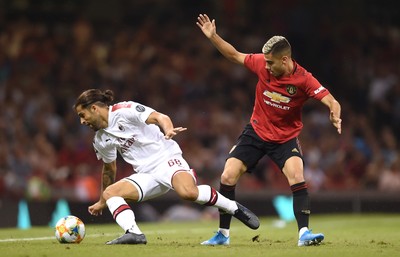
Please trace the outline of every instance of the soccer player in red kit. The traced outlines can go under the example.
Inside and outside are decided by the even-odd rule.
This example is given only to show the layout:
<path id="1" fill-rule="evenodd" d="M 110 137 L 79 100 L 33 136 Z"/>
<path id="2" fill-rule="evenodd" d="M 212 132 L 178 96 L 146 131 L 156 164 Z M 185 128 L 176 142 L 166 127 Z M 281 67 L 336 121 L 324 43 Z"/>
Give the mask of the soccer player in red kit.
<path id="1" fill-rule="evenodd" d="M 237 142 L 230 152 L 221 176 L 220 187 L 220 193 L 230 199 L 235 199 L 235 187 L 241 175 L 253 169 L 264 155 L 268 155 L 278 166 L 286 177 L 291 188 L 293 196 L 293 208 L 298 227 L 299 238 L 297 246 L 305 246 L 318 244 L 325 238 L 322 233 L 313 234 L 309 228 L 309 217 L 310 213 L 309 198 L 307 187 L 304 177 L 304 163 L 298 137 L 303 126 L 301 119 L 301 111 L 304 104 L 310 97 L 320 101 L 330 109 L 330 119 L 339 134 L 341 133 L 341 107 L 337 100 L 311 74 L 291 58 L 291 45 L 284 36 L 274 36 L 267 41 L 262 49 L 262 53 L 252 54 L 241 53 L 217 34 L 215 20 L 211 21 L 206 14 L 200 14 L 196 23 L 205 35 L 224 57 L 233 62 L 243 65 L 258 76 L 258 82 L 256 86 L 255 102 L 250 122 L 244 129 Z M 210 239 L 201 244 L 206 245 L 227 245 L 230 241 L 229 230 L 232 217 L 221 212 L 218 232 Z"/>

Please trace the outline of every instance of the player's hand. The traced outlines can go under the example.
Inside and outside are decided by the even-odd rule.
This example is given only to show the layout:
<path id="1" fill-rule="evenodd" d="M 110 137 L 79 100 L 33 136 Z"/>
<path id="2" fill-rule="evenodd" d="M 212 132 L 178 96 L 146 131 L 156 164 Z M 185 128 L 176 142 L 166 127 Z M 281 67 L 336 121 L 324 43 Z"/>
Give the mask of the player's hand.
<path id="1" fill-rule="evenodd" d="M 340 135 L 341 133 L 341 124 L 342 120 L 341 118 L 336 116 L 332 110 L 330 113 L 330 119 L 333 125 L 337 128 L 337 131 Z"/>
<path id="2" fill-rule="evenodd" d="M 88 211 L 91 215 L 96 216 L 102 215 L 102 211 L 106 206 L 106 204 L 99 201 L 92 205 L 88 207 Z"/>
<path id="3" fill-rule="evenodd" d="M 172 130 L 166 132 L 165 135 L 165 139 L 170 139 L 179 133 L 183 131 L 187 130 L 187 128 L 179 127 L 175 127 L 177 128 L 173 128 Z"/>
<path id="4" fill-rule="evenodd" d="M 206 14 L 200 14 L 197 19 L 199 21 L 195 23 L 198 25 L 199 29 L 200 28 L 207 38 L 211 38 L 215 33 L 216 35 L 216 27 L 215 20 L 214 18 L 211 22 L 210 19 Z"/>

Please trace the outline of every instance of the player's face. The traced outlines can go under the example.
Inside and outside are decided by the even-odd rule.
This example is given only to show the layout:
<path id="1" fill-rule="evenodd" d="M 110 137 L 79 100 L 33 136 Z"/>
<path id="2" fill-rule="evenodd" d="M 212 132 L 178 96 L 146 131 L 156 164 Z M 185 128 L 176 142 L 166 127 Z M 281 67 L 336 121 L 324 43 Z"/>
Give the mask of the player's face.
<path id="1" fill-rule="evenodd" d="M 268 54 L 264 54 L 265 62 L 266 60 L 266 65 L 265 67 L 268 72 L 275 77 L 279 77 L 283 75 L 285 72 L 284 57 L 279 57 L 275 56 L 270 53 Z"/>
<path id="2" fill-rule="evenodd" d="M 93 104 L 91 107 L 87 108 L 82 108 L 82 106 L 80 105 L 76 107 L 76 111 L 77 113 L 80 118 L 80 123 L 89 127 L 95 131 L 96 131 L 102 128 L 100 124 L 101 124 L 101 121 L 100 116 L 97 111 L 96 113 L 96 108 Z"/>

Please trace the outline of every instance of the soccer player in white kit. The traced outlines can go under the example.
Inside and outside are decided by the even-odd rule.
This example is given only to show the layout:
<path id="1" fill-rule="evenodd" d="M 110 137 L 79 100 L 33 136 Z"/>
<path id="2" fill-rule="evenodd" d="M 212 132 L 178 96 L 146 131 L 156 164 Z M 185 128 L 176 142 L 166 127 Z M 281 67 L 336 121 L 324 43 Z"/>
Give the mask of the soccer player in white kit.
<path id="1" fill-rule="evenodd" d="M 170 117 L 144 105 L 131 101 L 121 102 L 111 105 L 115 94 L 110 90 L 89 89 L 83 92 L 77 99 L 74 108 L 80 119 L 81 124 L 86 125 L 96 131 L 93 144 L 98 159 L 103 161 L 102 176 L 102 193 L 98 202 L 88 207 L 89 214 L 96 216 L 101 215 L 104 208 L 108 207 L 114 219 L 125 232 L 122 236 L 106 243 L 108 244 L 147 244 L 147 239 L 136 223 L 134 213 L 126 201 L 142 202 L 163 195 L 172 189 L 183 199 L 207 206 L 214 206 L 227 213 L 231 214 L 252 229 L 257 229 L 260 223 L 258 217 L 245 207 L 234 201 L 227 199 L 213 188 L 207 185 L 196 185 L 196 175 L 182 156 L 182 152 L 179 146 L 172 138 L 179 133 L 187 129 L 182 127 L 174 127 Z M 134 173 L 130 176 L 115 182 L 117 151 L 127 163 L 132 165 Z"/>

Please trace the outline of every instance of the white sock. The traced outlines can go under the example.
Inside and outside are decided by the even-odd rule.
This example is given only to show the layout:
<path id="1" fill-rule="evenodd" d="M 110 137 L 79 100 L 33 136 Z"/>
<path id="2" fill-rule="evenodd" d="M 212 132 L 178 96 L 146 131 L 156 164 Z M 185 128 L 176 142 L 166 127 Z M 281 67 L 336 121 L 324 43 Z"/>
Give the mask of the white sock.
<path id="1" fill-rule="evenodd" d="M 219 192 L 207 185 L 199 185 L 198 188 L 199 193 L 198 197 L 195 201 L 196 203 L 205 204 L 216 207 L 230 214 L 234 214 L 234 213 L 238 208 L 236 202 L 229 199 L 220 194 Z M 215 204 L 211 198 L 216 198 L 215 197 L 217 198 L 215 202 Z"/>
<path id="2" fill-rule="evenodd" d="M 143 234 L 137 225 L 135 220 L 135 216 L 134 213 L 130 207 L 122 197 L 119 197 L 115 196 L 117 197 L 112 197 L 106 201 L 106 203 L 114 219 L 118 224 L 125 232 L 128 231 L 137 234 Z"/>
<path id="3" fill-rule="evenodd" d="M 304 227 L 300 229 L 299 232 L 299 239 L 304 233 L 305 232 L 308 230 L 308 227 Z"/>
<path id="4" fill-rule="evenodd" d="M 229 232 L 230 230 L 229 229 L 219 228 L 219 232 L 221 232 L 225 237 L 229 237 Z"/>

